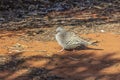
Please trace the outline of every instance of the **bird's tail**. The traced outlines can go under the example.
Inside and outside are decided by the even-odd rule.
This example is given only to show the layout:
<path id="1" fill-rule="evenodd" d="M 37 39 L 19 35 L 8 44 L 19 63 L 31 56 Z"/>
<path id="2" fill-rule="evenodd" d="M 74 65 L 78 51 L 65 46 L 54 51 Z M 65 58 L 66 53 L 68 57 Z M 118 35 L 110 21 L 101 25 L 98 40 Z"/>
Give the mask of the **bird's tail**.
<path id="1" fill-rule="evenodd" d="M 82 39 L 81 38 L 81 43 L 86 46 L 89 45 L 97 46 L 97 43 L 100 41 L 89 41 Z"/>
<path id="2" fill-rule="evenodd" d="M 97 43 L 100 41 L 92 41 L 87 43 L 90 45 L 97 46 Z"/>

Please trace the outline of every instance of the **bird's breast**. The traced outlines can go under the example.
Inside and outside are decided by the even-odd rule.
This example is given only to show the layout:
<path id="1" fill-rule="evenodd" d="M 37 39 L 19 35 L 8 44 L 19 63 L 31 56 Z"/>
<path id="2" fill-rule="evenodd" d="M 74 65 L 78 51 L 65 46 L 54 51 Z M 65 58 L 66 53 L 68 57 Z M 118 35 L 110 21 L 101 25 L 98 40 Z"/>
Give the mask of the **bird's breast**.
<path id="1" fill-rule="evenodd" d="M 64 40 L 60 34 L 56 34 L 56 36 L 55 37 L 59 45 L 62 45 L 60 46 L 64 47 Z"/>

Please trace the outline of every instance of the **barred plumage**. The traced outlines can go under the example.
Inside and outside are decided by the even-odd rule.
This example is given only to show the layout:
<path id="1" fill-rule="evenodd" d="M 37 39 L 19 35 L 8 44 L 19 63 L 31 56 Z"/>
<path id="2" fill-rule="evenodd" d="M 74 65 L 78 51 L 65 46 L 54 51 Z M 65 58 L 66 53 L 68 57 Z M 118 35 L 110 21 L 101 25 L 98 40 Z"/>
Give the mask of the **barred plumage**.
<path id="1" fill-rule="evenodd" d="M 56 30 L 57 33 L 56 36 L 55 36 L 58 43 L 60 45 L 64 48 L 62 49 L 73 49 L 79 47 L 90 45 L 92 45 L 92 43 L 85 40 L 76 35 L 74 34 L 76 33 L 70 32 L 69 32 L 60 27 L 59 26 Z"/>

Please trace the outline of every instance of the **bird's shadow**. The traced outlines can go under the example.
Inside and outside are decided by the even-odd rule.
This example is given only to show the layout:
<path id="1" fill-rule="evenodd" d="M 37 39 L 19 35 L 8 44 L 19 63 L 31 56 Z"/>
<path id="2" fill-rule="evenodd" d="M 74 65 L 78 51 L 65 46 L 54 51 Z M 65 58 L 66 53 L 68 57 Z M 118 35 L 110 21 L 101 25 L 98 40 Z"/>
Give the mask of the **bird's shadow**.
<path id="1" fill-rule="evenodd" d="M 103 49 L 91 48 L 83 45 L 78 47 L 77 47 L 73 49 L 64 49 L 68 51 L 79 50 L 105 50 Z"/>

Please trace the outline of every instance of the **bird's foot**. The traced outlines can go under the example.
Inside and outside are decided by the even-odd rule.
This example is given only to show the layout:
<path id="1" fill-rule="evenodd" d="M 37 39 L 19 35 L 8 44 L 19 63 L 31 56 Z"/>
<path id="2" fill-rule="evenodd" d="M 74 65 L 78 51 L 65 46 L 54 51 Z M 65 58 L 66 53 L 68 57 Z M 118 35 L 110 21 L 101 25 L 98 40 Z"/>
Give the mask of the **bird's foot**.
<path id="1" fill-rule="evenodd" d="M 64 48 L 63 48 L 59 51 L 57 52 L 60 52 L 64 51 Z"/>

